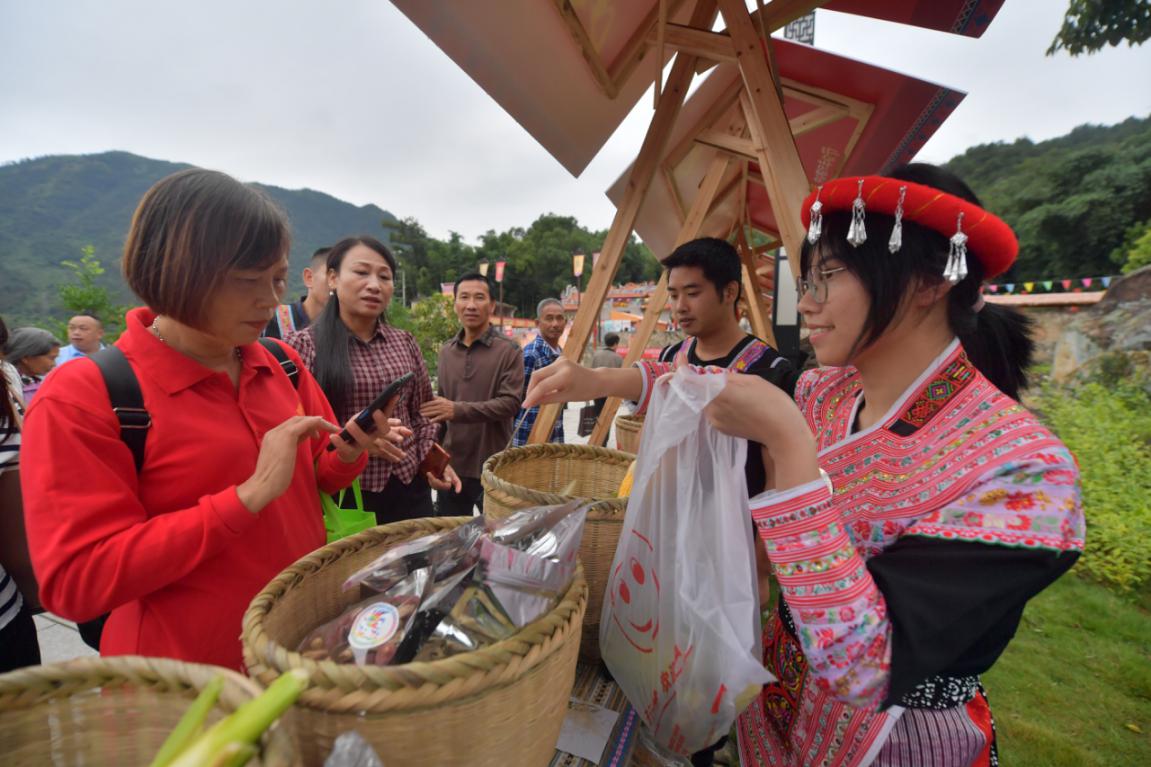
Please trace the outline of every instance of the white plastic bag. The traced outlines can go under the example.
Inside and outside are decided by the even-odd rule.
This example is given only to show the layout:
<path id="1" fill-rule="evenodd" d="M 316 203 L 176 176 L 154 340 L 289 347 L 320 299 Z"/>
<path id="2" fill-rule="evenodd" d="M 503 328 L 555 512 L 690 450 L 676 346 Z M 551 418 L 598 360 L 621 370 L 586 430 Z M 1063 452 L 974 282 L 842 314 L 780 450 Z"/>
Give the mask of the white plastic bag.
<path id="1" fill-rule="evenodd" d="M 702 410 L 724 387 L 727 373 L 693 371 L 685 366 L 655 382 L 636 467 L 636 476 L 605 595 L 600 632 L 602 658 L 659 745 L 684 755 L 706 748 L 728 733 L 736 716 L 773 677 L 762 666 L 754 532 L 750 522 L 745 474 L 746 442 L 717 432 L 707 421 Z"/>

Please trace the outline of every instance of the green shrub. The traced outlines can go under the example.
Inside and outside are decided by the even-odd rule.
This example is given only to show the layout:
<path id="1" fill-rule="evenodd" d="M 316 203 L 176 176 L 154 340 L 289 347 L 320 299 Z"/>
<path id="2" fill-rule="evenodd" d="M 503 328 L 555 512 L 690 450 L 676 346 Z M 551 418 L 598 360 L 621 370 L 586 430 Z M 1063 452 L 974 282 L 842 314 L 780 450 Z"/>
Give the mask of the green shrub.
<path id="1" fill-rule="evenodd" d="M 1112 376 L 1109 385 L 1094 381 L 1072 389 L 1048 387 L 1039 398 L 1039 407 L 1044 419 L 1075 455 L 1081 470 L 1083 502 L 1087 523 L 1087 548 L 1079 566 L 1081 571 L 1121 592 L 1130 592 L 1151 583 L 1151 396 L 1129 380 L 1117 380 Z"/>

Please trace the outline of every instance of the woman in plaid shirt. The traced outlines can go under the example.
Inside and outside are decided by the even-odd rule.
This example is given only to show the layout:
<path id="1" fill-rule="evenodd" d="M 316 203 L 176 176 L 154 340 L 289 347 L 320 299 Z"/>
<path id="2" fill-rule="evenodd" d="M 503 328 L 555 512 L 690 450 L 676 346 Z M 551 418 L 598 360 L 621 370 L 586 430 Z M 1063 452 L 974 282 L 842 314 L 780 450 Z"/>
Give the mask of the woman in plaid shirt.
<path id="1" fill-rule="evenodd" d="M 433 397 L 429 374 L 414 336 L 387 324 L 384 316 L 394 292 L 395 257 L 385 245 L 372 237 L 362 236 L 342 239 L 329 252 L 326 264 L 328 285 L 332 293 L 324 310 L 312 325 L 286 339 L 298 352 L 323 389 L 339 419 L 346 420 L 368 406 L 391 381 L 408 372 L 416 372 L 414 383 L 402 389 L 391 414 L 413 433 L 400 448 L 389 444 L 382 457 L 371 459 L 360 480 L 366 508 L 374 512 L 379 524 L 435 515 L 430 490 L 459 491 L 459 481 L 450 466 L 442 479 L 419 473 L 419 466 L 435 441 L 438 427 L 419 413 L 420 406 Z"/>

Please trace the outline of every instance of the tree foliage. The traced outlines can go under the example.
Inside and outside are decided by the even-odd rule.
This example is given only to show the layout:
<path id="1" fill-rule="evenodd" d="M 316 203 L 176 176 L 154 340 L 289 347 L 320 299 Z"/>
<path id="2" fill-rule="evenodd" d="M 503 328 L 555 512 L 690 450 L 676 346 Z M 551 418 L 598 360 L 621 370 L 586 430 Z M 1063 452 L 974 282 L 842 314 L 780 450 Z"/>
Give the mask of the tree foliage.
<path id="1" fill-rule="evenodd" d="M 1127 239 L 1118 254 L 1121 256 L 1122 271 L 1125 275 L 1141 268 L 1151 265 L 1151 219 L 1133 226 L 1129 229 Z"/>
<path id="2" fill-rule="evenodd" d="M 1052 55 L 1064 48 L 1072 56 L 1097 52 L 1106 46 L 1116 46 L 1125 41 L 1131 46 L 1140 45 L 1151 37 L 1151 0 L 1071 0 L 1060 29 L 1048 50 L 1046 55 Z"/>
<path id="3" fill-rule="evenodd" d="M 948 162 L 947 167 L 969 183 L 987 208 L 1003 217 L 1015 230 L 1020 240 L 1019 260 L 1005 279 L 1010 281 L 1100 276 L 1114 273 L 1126 254 L 1121 251 L 1127 230 L 1135 223 L 1151 219 L 1151 119 L 1131 118 L 1115 126 L 1082 126 L 1062 137 L 1037 144 L 1028 139 L 976 146 Z"/>
<path id="4" fill-rule="evenodd" d="M 68 317 L 81 313 L 95 314 L 103 321 L 106 341 L 114 341 L 124 329 L 124 316 L 129 307 L 114 302 L 107 287 L 97 282 L 105 270 L 99 259 L 95 258 L 95 247 L 88 244 L 81 249 L 80 261 L 67 260 L 60 262 L 70 273 L 69 281 L 59 286 L 60 302 Z M 67 337 L 67 322 L 59 323 L 58 335 L 62 338 Z"/>

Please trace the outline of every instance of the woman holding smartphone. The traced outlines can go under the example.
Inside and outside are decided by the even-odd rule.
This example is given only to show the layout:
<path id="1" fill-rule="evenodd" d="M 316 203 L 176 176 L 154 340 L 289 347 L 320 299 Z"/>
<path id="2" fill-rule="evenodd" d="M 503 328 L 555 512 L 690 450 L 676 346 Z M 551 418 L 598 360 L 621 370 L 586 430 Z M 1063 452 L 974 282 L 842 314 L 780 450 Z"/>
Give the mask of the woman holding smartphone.
<path id="1" fill-rule="evenodd" d="M 338 438 L 332 408 L 293 350 L 282 348 L 300 370 L 296 386 L 272 353 L 256 341 L 282 299 L 288 266 L 289 232 L 286 216 L 262 192 L 220 173 L 191 169 L 163 178 L 144 195 L 133 217 L 122 262 L 127 283 L 147 306 L 128 312 L 125 330 L 111 354 L 126 361 L 139 387 L 147 415 L 143 458 L 139 469 L 114 411 L 100 368 L 88 357 L 68 364 L 47 379 L 28 409 L 23 432 L 22 481 L 29 545 L 44 608 L 78 622 L 89 621 L 110 611 L 101 639 L 101 654 L 159 656 L 241 668 L 241 616 L 252 598 L 283 568 L 326 542 L 318 489 L 333 492 L 353 482 L 369 456 L 399 437 L 380 414 L 372 436 L 348 423 L 355 445 Z"/>
<path id="2" fill-rule="evenodd" d="M 386 311 L 394 295 L 396 262 L 390 250 L 374 237 L 347 237 L 334 245 L 327 257 L 327 279 L 331 294 L 322 314 L 305 330 L 289 335 L 287 342 L 295 348 L 322 388 L 337 415 L 343 419 L 352 418 L 371 404 L 389 383 L 409 372 L 415 373 L 413 382 L 401 389 L 388 413 L 413 433 L 401 446 L 388 446 L 379 457 L 371 459 L 361 478 L 365 507 L 374 513 L 379 524 L 435 515 L 430 491 L 433 487 L 440 492 L 458 492 L 461 483 L 449 465 L 441 475 L 420 468 L 435 445 L 438 427 L 420 413 L 420 405 L 433 398 L 428 370 L 413 336 L 386 323 Z"/>
<path id="3" fill-rule="evenodd" d="M 888 176 L 834 179 L 810 194 L 802 209 L 809 231 L 801 254 L 800 310 L 821 367 L 801 375 L 794 400 L 756 376 L 733 376 L 705 413 L 719 430 L 760 443 L 775 488 L 751 500 L 751 515 L 781 591 L 764 629 L 764 664 L 779 679 L 765 687 L 739 719 L 741 764 L 948 767 L 997 764 L 992 713 L 980 679 L 1013 638 L 1027 601 L 1069 570 L 1084 547 L 1085 527 L 1076 462 L 1065 446 L 1018 402 L 1033 350 L 1027 321 L 1008 308 L 984 303 L 980 285 L 1010 268 L 1019 247 L 1011 228 L 983 207 L 965 183 L 939 168 L 918 164 L 897 168 Z M 535 373 L 525 404 L 616 394 L 644 400 L 666 365 L 651 362 L 630 371 L 584 371 L 566 362 Z"/>

